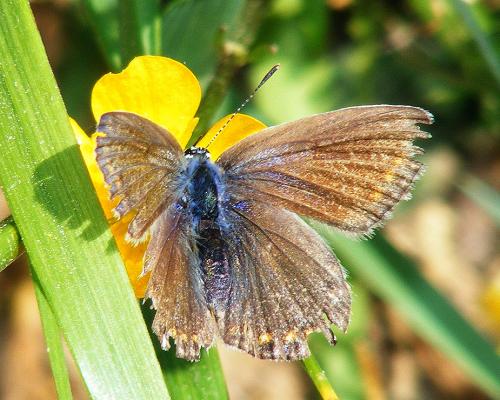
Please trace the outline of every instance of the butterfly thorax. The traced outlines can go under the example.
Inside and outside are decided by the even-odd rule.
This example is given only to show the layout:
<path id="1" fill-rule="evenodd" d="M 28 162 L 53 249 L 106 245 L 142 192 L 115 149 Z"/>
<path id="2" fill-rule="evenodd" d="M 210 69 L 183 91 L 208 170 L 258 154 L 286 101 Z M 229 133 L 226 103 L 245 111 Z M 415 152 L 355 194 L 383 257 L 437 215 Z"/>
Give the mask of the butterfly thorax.
<path id="1" fill-rule="evenodd" d="M 208 151 L 200 148 L 193 147 L 185 151 L 185 155 L 188 162 L 186 171 L 188 182 L 186 189 L 186 197 L 188 200 L 188 206 L 192 214 L 195 225 L 199 225 L 202 220 L 211 221 L 216 221 L 218 214 L 218 194 L 221 189 L 221 175 L 217 166 L 210 161 L 210 157 Z"/>
<path id="2" fill-rule="evenodd" d="M 190 148 L 184 153 L 188 162 L 187 168 L 188 182 L 186 193 L 187 205 L 192 218 L 194 234 L 196 238 L 196 252 L 198 256 L 203 278 L 208 305 L 215 311 L 223 308 L 227 300 L 229 292 L 229 266 L 224 249 L 224 243 L 222 239 L 221 228 L 219 221 L 220 211 L 219 199 L 223 190 L 222 171 L 210 159 L 208 151 L 200 148 Z"/>

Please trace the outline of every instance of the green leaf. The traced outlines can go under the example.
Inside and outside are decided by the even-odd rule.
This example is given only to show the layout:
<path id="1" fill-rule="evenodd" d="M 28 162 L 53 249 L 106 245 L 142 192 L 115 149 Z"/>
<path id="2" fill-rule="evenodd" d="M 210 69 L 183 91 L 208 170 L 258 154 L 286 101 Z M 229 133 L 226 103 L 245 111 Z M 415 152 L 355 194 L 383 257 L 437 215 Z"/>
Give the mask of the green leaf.
<path id="1" fill-rule="evenodd" d="M 156 352 L 162 366 L 164 366 L 164 375 L 169 391 L 173 399 L 194 399 L 221 400 L 228 399 L 227 390 L 216 346 L 212 348 L 207 353 L 203 350 L 200 361 L 194 363 L 175 357 L 175 347 L 168 352 L 158 349 L 161 353 Z"/>
<path id="2" fill-rule="evenodd" d="M 500 369 L 500 358 L 496 355 L 494 347 L 483 338 L 457 311 L 451 304 L 420 275 L 416 266 L 398 252 L 379 235 L 368 242 L 358 242 L 346 239 L 326 226 L 316 223 L 311 224 L 332 247 L 347 268 L 354 273 L 367 286 L 396 309 L 418 334 L 428 341 L 457 364 L 484 390 L 492 396 L 500 396 L 500 381 L 497 376 Z"/>
<path id="3" fill-rule="evenodd" d="M 33 268 L 34 273 L 80 370 L 91 397 L 98 399 L 164 399 L 169 398 L 148 333 L 116 247 L 86 170 L 48 62 L 28 4 L 24 1 L 5 0 L 0 3 L 0 128 L 0 181 Z"/>
<path id="4" fill-rule="evenodd" d="M 16 258 L 19 254 L 19 235 L 12 219 L 8 219 L 0 223 L 0 272 L 12 263 Z"/>
<path id="5" fill-rule="evenodd" d="M 119 17 L 118 0 L 81 0 L 81 5 L 87 15 L 87 19 L 96 37 L 103 54 L 108 64 L 113 71 L 119 71 L 123 65 L 123 59 L 120 50 L 120 28 Z"/>
<path id="6" fill-rule="evenodd" d="M 194 0 L 175 1 L 165 11 L 163 19 L 163 54 L 185 63 L 196 75 L 202 84 L 206 83 L 213 71 L 220 51 L 218 47 L 224 34 L 221 29 L 230 27 L 239 13 L 244 2 L 240 0 L 233 1 L 213 0 L 198 1 Z"/>
<path id="7" fill-rule="evenodd" d="M 144 55 L 155 55 L 161 53 L 161 9 L 159 0 L 150 0 L 146 1 L 136 0 L 121 0 L 119 4 L 119 22 L 120 44 L 123 66 L 129 63 L 135 56 Z"/>
<path id="8" fill-rule="evenodd" d="M 163 370 L 165 381 L 172 399 L 194 399 L 223 400 L 228 398 L 227 390 L 224 377 L 216 347 L 211 348 L 208 353 L 202 349 L 201 359 L 197 362 L 191 362 L 175 357 L 175 345 L 171 341 L 172 347 L 169 351 L 162 350 L 158 339 L 151 329 L 149 329 L 150 334 L 158 359 Z M 149 328 L 152 326 L 154 312 L 148 304 L 142 304 L 142 312 Z"/>
<path id="9" fill-rule="evenodd" d="M 112 71 L 119 71 L 125 66 L 136 56 L 148 54 L 161 54 L 161 7 L 160 0 L 149 0 L 145 1 L 135 0 L 81 0 L 81 4 L 88 15 L 89 22 L 102 49 L 104 55 Z"/>
<path id="10" fill-rule="evenodd" d="M 72 393 L 70 384 L 68 371 L 66 365 L 61 333 L 59 327 L 45 296 L 40 286 L 39 281 L 35 278 L 34 280 L 35 292 L 41 319 L 43 331 L 47 348 L 47 352 L 55 383 L 57 395 L 59 400 L 72 399 Z"/>

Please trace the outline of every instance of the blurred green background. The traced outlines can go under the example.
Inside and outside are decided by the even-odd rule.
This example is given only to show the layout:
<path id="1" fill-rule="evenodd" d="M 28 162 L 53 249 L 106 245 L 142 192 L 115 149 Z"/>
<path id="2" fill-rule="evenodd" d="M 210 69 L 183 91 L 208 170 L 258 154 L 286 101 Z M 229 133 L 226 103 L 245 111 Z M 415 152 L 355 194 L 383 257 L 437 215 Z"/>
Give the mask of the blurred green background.
<path id="1" fill-rule="evenodd" d="M 152 1 L 158 12 L 151 16 L 145 11 L 140 17 L 154 21 L 148 34 L 155 40 L 143 39 L 123 50 L 123 38 L 128 33 L 118 28 L 117 1 L 32 1 L 31 5 L 69 114 L 90 134 L 95 124 L 89 106 L 91 87 L 104 72 L 120 70 L 136 53 L 160 53 L 186 63 L 199 78 L 205 91 L 224 68 L 225 45 L 232 44 L 238 49 L 227 88 L 218 93 L 221 107 L 212 107 L 212 120 L 235 110 L 273 64 L 280 63 L 282 67 L 244 111 L 270 125 L 329 110 L 353 105 L 390 103 L 420 106 L 434 113 L 436 123 L 428 128 L 434 138 L 423 143 L 427 171 L 415 190 L 413 200 L 399 206 L 394 217 L 374 240 L 353 243 L 319 227 L 349 272 L 355 302 L 349 334 L 338 334 L 339 344 L 332 349 L 319 336 L 311 338 L 311 347 L 340 399 L 489 399 L 500 385 L 498 358 L 491 349 L 500 349 L 500 258 L 499 249 L 500 204 L 498 191 L 500 180 L 500 3 L 496 1 L 425 0 L 391 1 L 321 0 L 227 1 L 205 0 Z M 4 344 L 0 353 L 0 399 L 55 399 L 36 309 L 22 258 L 18 268 L 9 268 L 0 275 L 0 336 Z M 302 365 L 260 361 L 219 347 L 230 396 L 235 399 L 288 399 L 319 398 Z M 76 372 L 72 370 L 75 398 L 87 398 Z"/>

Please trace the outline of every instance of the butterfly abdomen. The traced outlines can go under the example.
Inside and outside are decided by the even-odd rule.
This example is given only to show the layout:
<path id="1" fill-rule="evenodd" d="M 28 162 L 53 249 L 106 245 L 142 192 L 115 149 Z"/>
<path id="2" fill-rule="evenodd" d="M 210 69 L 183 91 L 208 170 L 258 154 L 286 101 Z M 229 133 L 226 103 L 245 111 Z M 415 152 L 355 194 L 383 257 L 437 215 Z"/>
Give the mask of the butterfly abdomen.
<path id="1" fill-rule="evenodd" d="M 194 234 L 196 238 L 198 261 L 202 271 L 207 303 L 216 314 L 218 310 L 223 311 L 229 295 L 230 284 L 229 265 L 226 255 L 219 222 L 219 195 L 223 188 L 220 169 L 203 154 L 196 154 L 189 160 L 188 169 L 189 182 L 187 186 L 187 198 L 190 202 L 188 207 L 192 217 Z"/>

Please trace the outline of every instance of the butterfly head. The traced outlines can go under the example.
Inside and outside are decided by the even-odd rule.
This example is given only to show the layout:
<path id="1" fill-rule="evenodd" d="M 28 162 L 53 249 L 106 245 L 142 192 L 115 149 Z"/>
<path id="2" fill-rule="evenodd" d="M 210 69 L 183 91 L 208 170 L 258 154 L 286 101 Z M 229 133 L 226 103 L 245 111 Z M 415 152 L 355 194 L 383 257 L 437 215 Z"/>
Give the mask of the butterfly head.
<path id="1" fill-rule="evenodd" d="M 191 158 L 198 157 L 204 159 L 210 159 L 211 157 L 210 152 L 205 148 L 203 148 L 199 147 L 193 146 L 189 148 L 184 152 L 185 157 L 189 159 Z"/>

